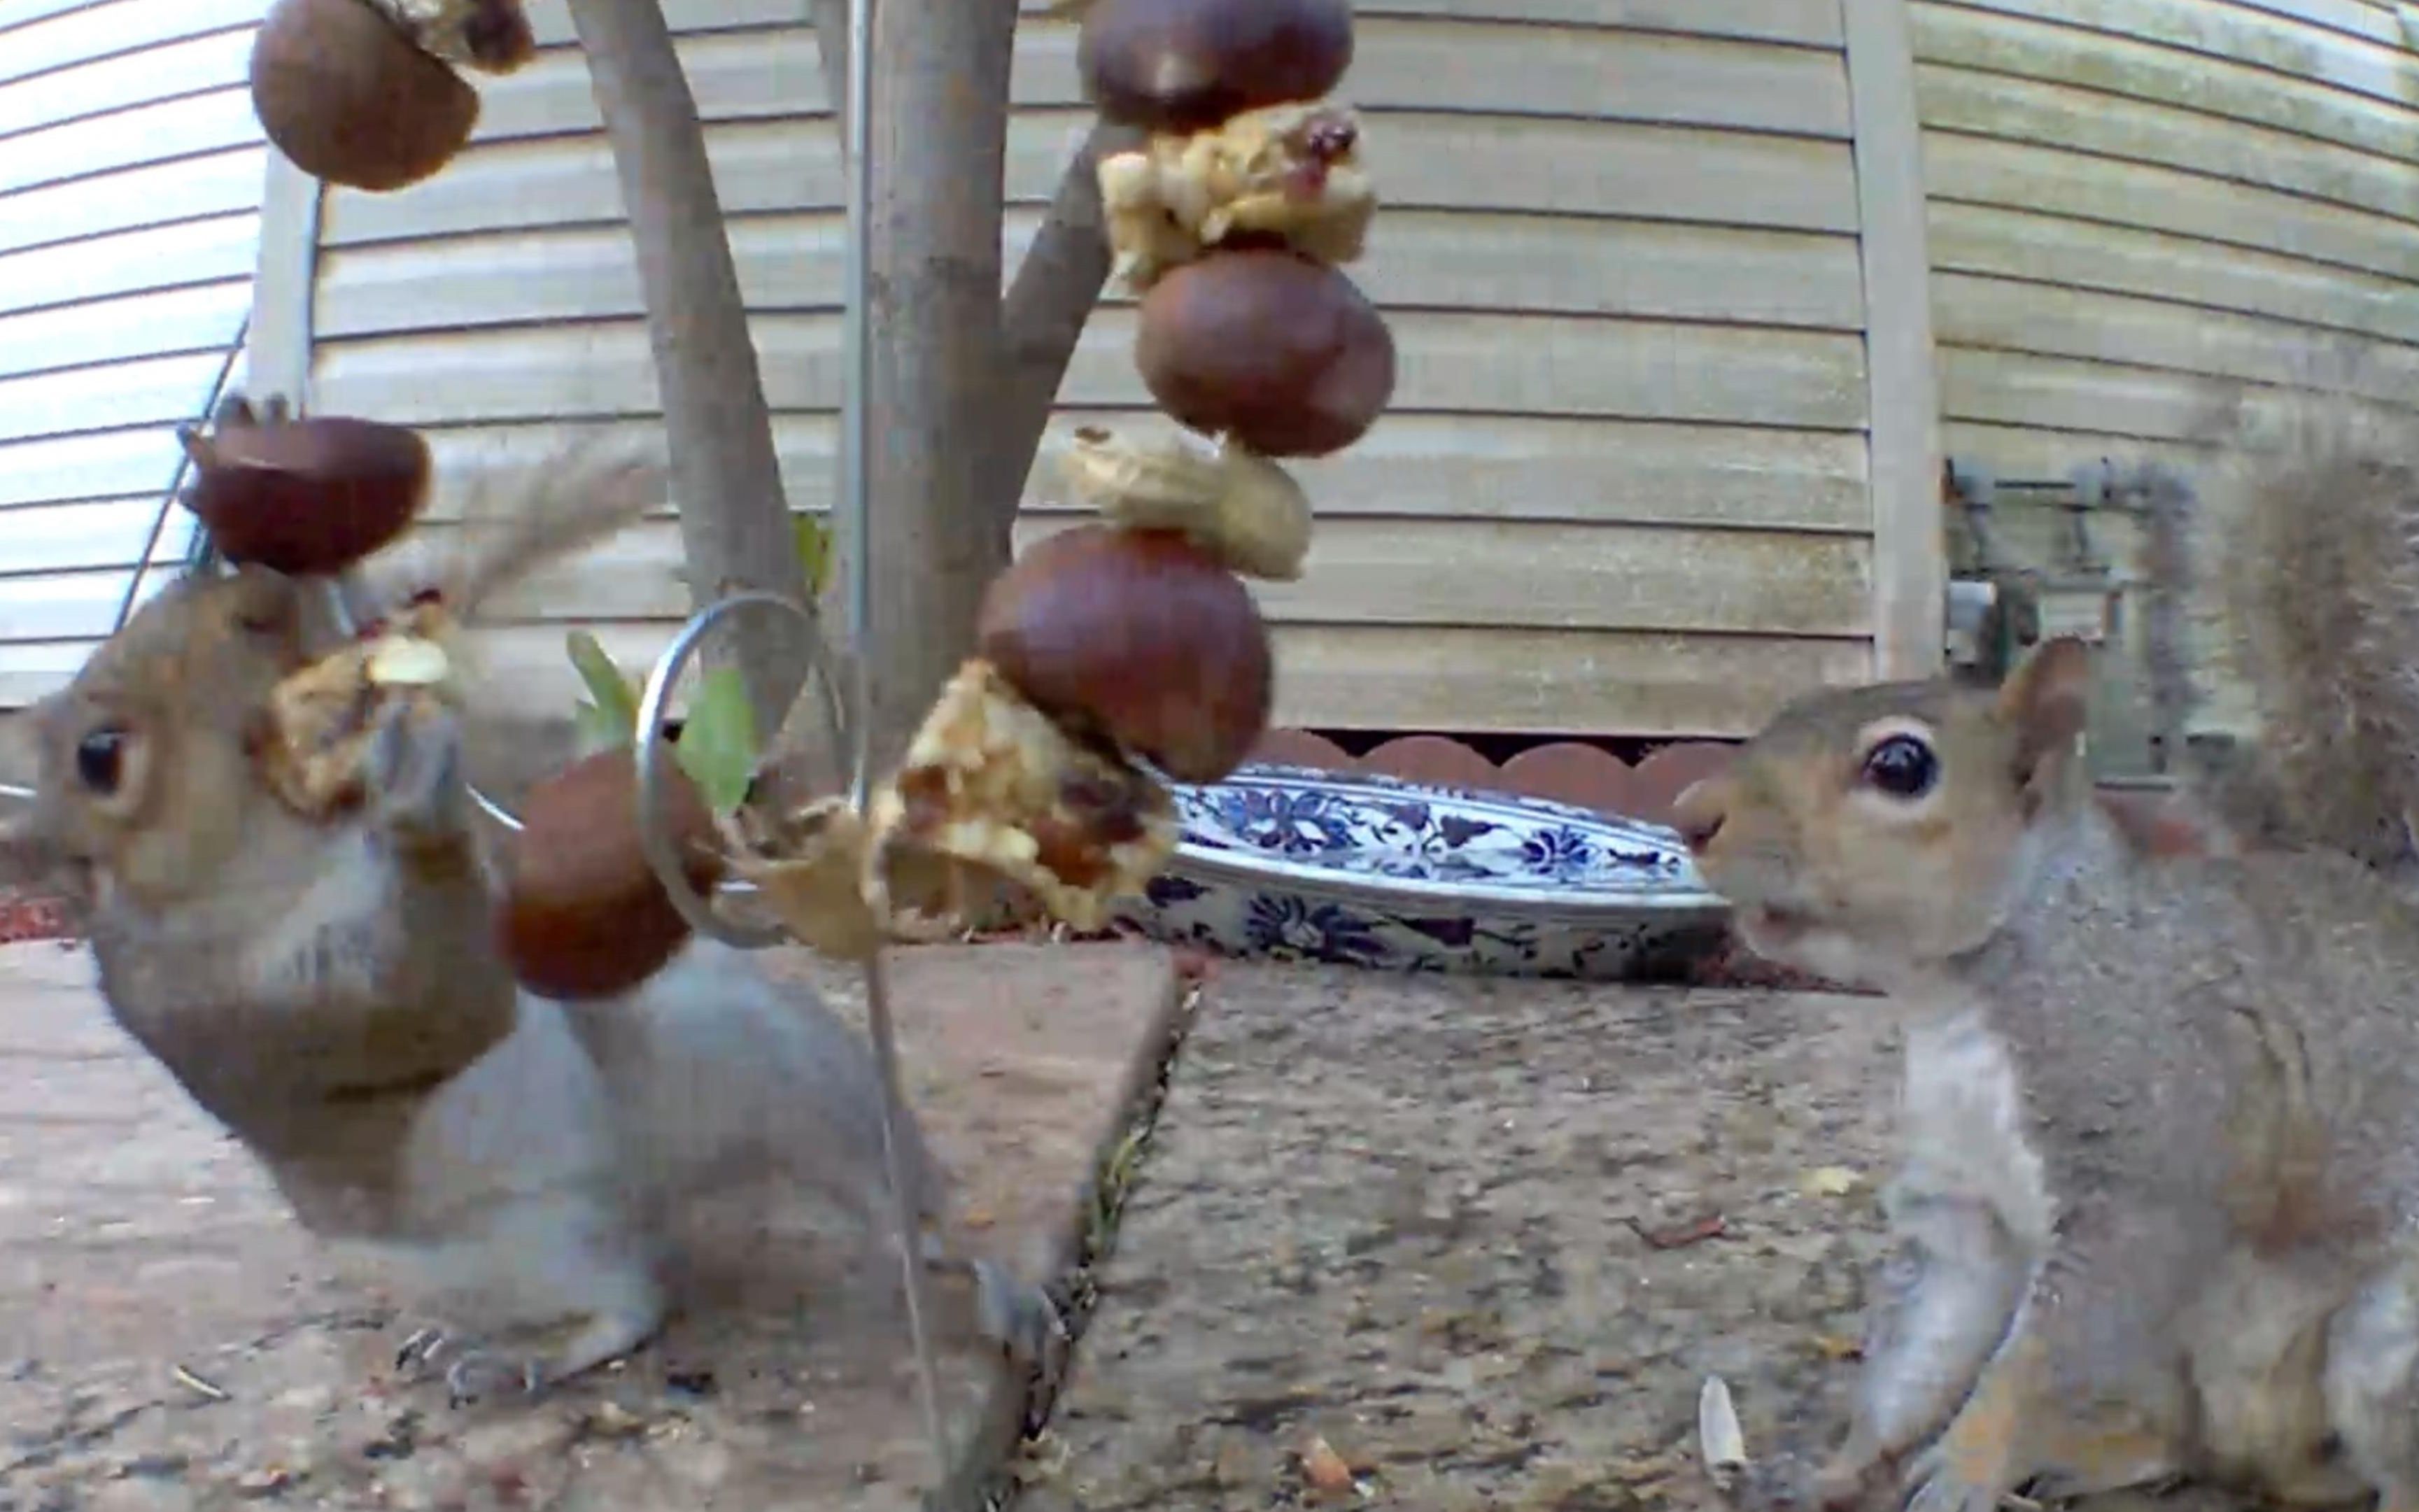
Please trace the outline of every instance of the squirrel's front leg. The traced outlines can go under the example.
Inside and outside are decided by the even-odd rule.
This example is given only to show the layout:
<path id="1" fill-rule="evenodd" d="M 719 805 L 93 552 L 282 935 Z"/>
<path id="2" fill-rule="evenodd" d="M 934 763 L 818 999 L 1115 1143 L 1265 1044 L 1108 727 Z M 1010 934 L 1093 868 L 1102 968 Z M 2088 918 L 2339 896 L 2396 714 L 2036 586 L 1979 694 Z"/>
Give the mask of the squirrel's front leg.
<path id="1" fill-rule="evenodd" d="M 1879 1279 L 1883 1294 L 1872 1308 L 1864 1343 L 1865 1363 L 1848 1437 L 1818 1476 L 1817 1491 L 1824 1506 L 1855 1505 L 1886 1486 L 1894 1488 L 1898 1464 L 1977 1395 L 2019 1314 L 2032 1268 L 1992 1208 L 1982 1200 L 1940 1195 L 1901 1196 L 1892 1215 L 1900 1244 Z"/>

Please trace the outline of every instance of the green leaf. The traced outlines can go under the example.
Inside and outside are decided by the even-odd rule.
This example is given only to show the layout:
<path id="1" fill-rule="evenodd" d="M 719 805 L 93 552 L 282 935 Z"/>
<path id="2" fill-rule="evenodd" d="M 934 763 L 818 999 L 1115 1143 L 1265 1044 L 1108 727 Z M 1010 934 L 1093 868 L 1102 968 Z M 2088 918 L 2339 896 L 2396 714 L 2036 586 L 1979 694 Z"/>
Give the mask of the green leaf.
<path id="1" fill-rule="evenodd" d="M 600 719 L 612 721 L 622 744 L 635 740 L 639 715 L 639 701 L 636 688 L 610 658 L 592 632 L 577 628 L 566 635 L 566 650 L 593 702 Z"/>
<path id="2" fill-rule="evenodd" d="M 736 669 L 725 667 L 709 670 L 701 679 L 698 694 L 690 702 L 674 752 L 683 769 L 699 789 L 710 810 L 718 814 L 734 811 L 745 797 L 753 776 L 757 756 L 753 709 L 745 684 Z"/>
<path id="3" fill-rule="evenodd" d="M 822 517 L 810 515 L 798 515 L 794 521 L 796 545 L 809 597 L 820 595 L 828 582 L 833 565 L 832 532 Z"/>
<path id="4" fill-rule="evenodd" d="M 622 724 L 593 702 L 581 699 L 575 711 L 575 730 L 578 753 L 583 757 L 598 751 L 631 745 L 634 726 Z"/>

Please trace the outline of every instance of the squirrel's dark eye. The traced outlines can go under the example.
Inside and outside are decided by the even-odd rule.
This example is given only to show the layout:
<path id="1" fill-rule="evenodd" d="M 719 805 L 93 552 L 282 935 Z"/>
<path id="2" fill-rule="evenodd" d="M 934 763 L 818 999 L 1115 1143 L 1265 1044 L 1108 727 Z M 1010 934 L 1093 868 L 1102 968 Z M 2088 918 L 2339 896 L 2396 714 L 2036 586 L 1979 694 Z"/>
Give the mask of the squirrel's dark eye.
<path id="1" fill-rule="evenodd" d="M 127 737 L 124 731 L 105 726 L 84 736 L 75 748 L 75 762 L 78 777 L 87 788 L 103 796 L 115 795 L 122 779 L 123 754 Z"/>
<path id="2" fill-rule="evenodd" d="M 1910 799 L 1919 797 L 1932 789 L 1938 777 L 1938 761 L 1933 749 L 1921 738 L 1909 734 L 1897 734 L 1881 741 L 1867 754 L 1862 772 L 1863 779 L 1872 787 L 1896 798 Z"/>

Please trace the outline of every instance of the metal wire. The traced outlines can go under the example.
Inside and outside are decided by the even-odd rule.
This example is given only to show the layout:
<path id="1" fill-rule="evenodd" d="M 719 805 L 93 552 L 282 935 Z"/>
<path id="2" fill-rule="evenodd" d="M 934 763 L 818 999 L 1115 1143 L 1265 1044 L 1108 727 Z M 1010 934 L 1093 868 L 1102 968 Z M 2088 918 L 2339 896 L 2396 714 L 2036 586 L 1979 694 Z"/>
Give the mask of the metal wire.
<path id="1" fill-rule="evenodd" d="M 687 881 L 675 839 L 659 821 L 662 769 L 669 743 L 654 736 L 663 728 L 672 688 L 714 625 L 727 614 L 753 606 L 784 610 L 801 621 L 811 673 L 825 689 L 826 711 L 836 732 L 845 732 L 848 723 L 840 705 L 826 653 L 810 610 L 782 595 L 760 590 L 726 595 L 690 617 L 653 666 L 639 699 L 635 768 L 641 849 L 676 909 L 699 932 L 741 949 L 763 949 L 787 937 L 778 927 L 746 925 L 725 918 Z"/>
<path id="2" fill-rule="evenodd" d="M 180 440 L 178 460 L 153 520 L 115 619 L 112 634 L 123 629 L 131 615 L 167 519 L 193 465 L 192 455 Z M 247 340 L 252 314 L 248 308 L 218 369 L 203 409 L 205 422 L 215 413 Z M 196 524 L 196 537 L 207 539 L 207 530 Z"/>
<path id="3" fill-rule="evenodd" d="M 869 682 L 872 638 L 870 461 L 872 445 L 870 234 L 874 178 L 871 147 L 874 0 L 849 0 L 846 147 L 850 168 L 847 194 L 848 250 L 844 310 L 849 381 L 845 386 L 842 492 L 851 543 L 846 620 L 853 704 L 851 800 L 861 814 L 866 810 L 871 776 L 871 702 Z M 901 1092 L 886 963 L 879 949 L 865 964 L 869 1026 L 882 1086 L 884 1155 L 893 1198 L 918 1396 L 935 1468 L 935 1488 L 947 1483 L 949 1467 L 916 1237 L 918 1224 L 915 1191 L 904 1179 Z"/>

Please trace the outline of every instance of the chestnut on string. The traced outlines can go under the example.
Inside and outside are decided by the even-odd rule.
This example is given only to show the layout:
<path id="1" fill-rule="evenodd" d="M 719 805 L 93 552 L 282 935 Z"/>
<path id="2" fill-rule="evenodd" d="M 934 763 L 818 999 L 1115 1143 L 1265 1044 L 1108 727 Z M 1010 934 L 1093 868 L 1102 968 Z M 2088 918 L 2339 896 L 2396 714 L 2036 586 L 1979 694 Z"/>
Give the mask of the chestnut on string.
<path id="1" fill-rule="evenodd" d="M 560 999 L 593 998 L 628 991 L 661 969 L 690 936 L 691 927 L 670 900 L 647 859 L 638 825 L 636 752 L 624 747 L 595 752 L 541 780 L 528 794 L 508 856 L 508 879 L 498 908 L 498 942 L 519 980 L 535 993 Z M 669 762 L 660 773 L 664 815 L 690 886 L 702 894 L 718 883 L 726 867 L 713 817 L 693 784 Z"/>
<path id="2" fill-rule="evenodd" d="M 223 408 L 211 432 L 186 431 L 180 438 L 195 468 L 196 481 L 181 497 L 230 562 L 258 563 L 291 576 L 338 573 L 393 540 L 408 526 L 425 501 L 432 463 L 424 439 L 409 428 L 352 417 L 322 415 L 290 420 L 274 401 L 266 415 L 255 415 L 249 404 L 238 398 Z"/>
<path id="3" fill-rule="evenodd" d="M 1165 273 L 1144 296 L 1139 312 L 1134 359 L 1150 393 L 1168 415 L 1195 431 L 1227 435 L 1264 456 L 1317 456 L 1339 451 L 1365 435 L 1392 396 L 1396 372 L 1395 347 L 1385 320 L 1348 277 L 1332 268 L 1283 249 L 1223 250 Z"/>
<path id="4" fill-rule="evenodd" d="M 300 169 L 331 182 L 374 193 L 396 191 L 438 173 L 466 144 L 480 115 L 479 95 L 450 66 L 419 47 L 367 0 L 275 0 L 256 34 L 249 67 L 254 107 L 269 141 Z"/>
<path id="5" fill-rule="evenodd" d="M 1078 65 L 1088 99 L 1105 119 L 1147 130 L 1183 133 L 1209 128 L 1246 110 L 1325 96 L 1346 74 L 1354 54 L 1350 0 L 1098 0 L 1086 16 L 1078 46 Z"/>
<path id="6" fill-rule="evenodd" d="M 1272 704 L 1273 669 L 1270 637 L 1251 594 L 1241 581 L 1178 532 L 1086 524 L 1055 533 L 1022 553 L 989 587 L 978 616 L 978 653 L 1038 708 L 1073 731 L 1100 734 L 1186 782 L 1215 782 L 1242 763 L 1266 729 Z"/>

